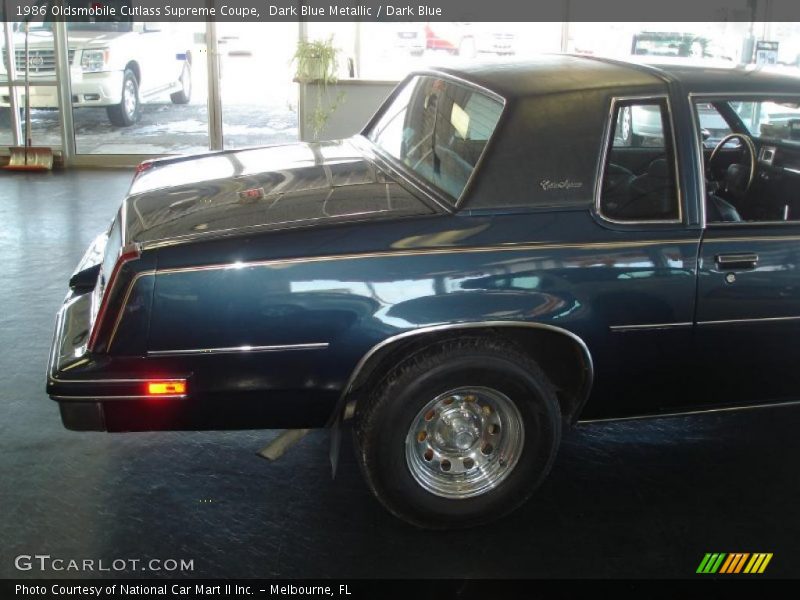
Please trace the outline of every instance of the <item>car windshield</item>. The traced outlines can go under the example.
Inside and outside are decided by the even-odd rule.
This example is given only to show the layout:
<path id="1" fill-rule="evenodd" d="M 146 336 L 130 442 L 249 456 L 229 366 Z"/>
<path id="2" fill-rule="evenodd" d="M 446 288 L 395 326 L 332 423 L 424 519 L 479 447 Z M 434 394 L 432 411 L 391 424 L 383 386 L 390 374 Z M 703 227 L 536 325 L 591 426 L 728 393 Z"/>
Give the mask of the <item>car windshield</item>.
<path id="1" fill-rule="evenodd" d="M 368 138 L 385 152 L 401 162 L 416 175 L 457 200 L 462 194 L 497 124 L 503 109 L 503 101 L 488 93 L 467 85 L 431 76 L 416 76 L 409 80 L 400 92 L 386 108 L 367 134 Z"/>
<path id="2" fill-rule="evenodd" d="M 767 139 L 783 141 L 800 144 L 800 99 L 793 98 L 779 101 L 731 102 L 730 105 L 735 111 L 751 136 Z"/>

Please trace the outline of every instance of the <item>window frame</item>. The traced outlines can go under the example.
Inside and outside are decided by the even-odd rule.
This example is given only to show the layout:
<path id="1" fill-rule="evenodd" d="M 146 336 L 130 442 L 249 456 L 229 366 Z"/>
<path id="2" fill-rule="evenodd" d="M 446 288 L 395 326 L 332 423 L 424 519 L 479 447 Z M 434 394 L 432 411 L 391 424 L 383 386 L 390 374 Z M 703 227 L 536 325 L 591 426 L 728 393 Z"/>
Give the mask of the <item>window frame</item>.
<path id="1" fill-rule="evenodd" d="M 695 158 L 698 170 L 700 191 L 700 224 L 702 229 L 709 227 L 747 227 L 800 225 L 800 221 L 768 221 L 708 222 L 706 206 L 707 189 L 705 177 L 705 164 L 701 131 L 697 109 L 697 103 L 730 102 L 738 100 L 747 101 L 766 101 L 772 98 L 794 98 L 800 101 L 800 92 L 738 92 L 728 91 L 726 92 L 689 92 L 687 97 L 692 118 L 691 119 L 693 131 Z M 750 135 L 745 128 L 745 134 L 757 140 L 761 139 Z"/>
<path id="2" fill-rule="evenodd" d="M 606 121 L 596 179 L 594 194 L 594 210 L 600 219 L 608 223 L 625 226 L 658 225 L 678 225 L 684 223 L 685 217 L 683 207 L 684 197 L 681 187 L 681 174 L 674 118 L 669 94 L 665 92 L 656 94 L 616 96 L 611 98 L 609 110 L 606 116 Z M 637 103 L 657 103 L 665 108 L 668 130 L 664 133 L 669 133 L 671 146 L 675 188 L 678 211 L 677 217 L 673 219 L 642 219 L 620 220 L 605 215 L 602 210 L 602 191 L 607 163 L 614 139 L 617 108 L 623 104 Z M 665 151 L 668 145 L 665 138 Z"/>
<path id="3" fill-rule="evenodd" d="M 438 204 L 449 211 L 455 212 L 461 208 L 466 198 L 470 193 L 477 175 L 480 171 L 508 114 L 508 102 L 505 97 L 492 90 L 473 82 L 451 74 L 435 70 L 418 70 L 408 74 L 386 99 L 360 132 L 360 138 L 367 142 L 375 154 L 388 163 L 396 173 L 400 175 L 416 187 L 429 191 L 428 195 Z M 501 104 L 501 110 L 496 123 L 458 198 L 418 175 L 401 161 L 389 153 L 369 138 L 369 133 L 381 119 L 394 101 L 411 81 L 419 77 L 435 78 L 446 80 L 460 86 L 472 89 L 487 96 Z"/>

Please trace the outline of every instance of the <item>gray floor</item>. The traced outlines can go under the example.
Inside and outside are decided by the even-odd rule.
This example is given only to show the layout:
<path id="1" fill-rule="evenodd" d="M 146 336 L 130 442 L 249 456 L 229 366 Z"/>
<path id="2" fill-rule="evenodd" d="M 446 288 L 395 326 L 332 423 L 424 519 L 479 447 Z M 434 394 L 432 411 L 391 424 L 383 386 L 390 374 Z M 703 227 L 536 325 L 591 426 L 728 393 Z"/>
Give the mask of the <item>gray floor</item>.
<path id="1" fill-rule="evenodd" d="M 61 428 L 56 405 L 44 394 L 44 370 L 56 311 L 65 293 L 68 276 L 92 237 L 107 225 L 127 187 L 130 173 L 77 171 L 65 174 L 20 175 L 0 172 L 0 524 L 0 577 L 41 576 L 39 572 L 16 572 L 13 558 L 20 554 L 45 554 L 66 559 L 171 558 L 194 560 L 194 577 L 691 577 L 705 552 L 775 552 L 767 575 L 797 576 L 800 551 L 798 409 L 788 408 L 579 427 L 568 433 L 552 474 L 533 501 L 508 518 L 485 528 L 451 533 L 416 532 L 388 515 L 368 494 L 347 445 L 336 481 L 330 479 L 325 431 L 311 435 L 280 462 L 270 464 L 254 454 L 276 432 L 117 434 L 67 432 Z M 159 573 L 123 572 L 128 577 Z M 72 571 L 44 575 L 77 576 Z"/>

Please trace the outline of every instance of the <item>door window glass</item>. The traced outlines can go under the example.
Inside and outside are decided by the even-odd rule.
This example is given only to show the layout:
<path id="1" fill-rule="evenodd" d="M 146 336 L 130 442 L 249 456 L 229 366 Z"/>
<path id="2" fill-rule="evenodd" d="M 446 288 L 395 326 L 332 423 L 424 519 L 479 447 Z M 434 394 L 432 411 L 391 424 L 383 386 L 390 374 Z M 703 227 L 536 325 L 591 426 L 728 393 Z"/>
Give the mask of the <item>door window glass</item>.
<path id="1" fill-rule="evenodd" d="M 613 116 L 612 129 L 613 135 L 609 143 L 600 196 L 600 213 L 608 219 L 625 222 L 636 221 L 659 222 L 680 220 L 679 196 L 676 181 L 674 149 L 668 112 L 666 102 L 658 100 L 617 102 Z"/>

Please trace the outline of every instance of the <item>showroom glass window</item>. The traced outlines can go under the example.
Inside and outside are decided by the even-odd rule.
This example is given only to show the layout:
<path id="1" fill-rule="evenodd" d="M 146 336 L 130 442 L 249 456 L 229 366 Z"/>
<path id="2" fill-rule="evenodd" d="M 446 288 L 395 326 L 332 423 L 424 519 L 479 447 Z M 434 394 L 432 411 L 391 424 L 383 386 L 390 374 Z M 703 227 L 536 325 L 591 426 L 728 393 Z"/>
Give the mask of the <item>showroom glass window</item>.
<path id="1" fill-rule="evenodd" d="M 600 199 L 600 213 L 607 219 L 622 222 L 675 222 L 680 220 L 680 206 L 675 167 L 675 152 L 671 131 L 669 111 L 665 99 L 616 102 L 611 127 L 611 132 L 604 170 Z"/>
<path id="2" fill-rule="evenodd" d="M 368 134 L 369 139 L 420 177 L 457 200 L 461 195 L 503 111 L 503 101 L 475 88 L 439 78 L 419 76 L 410 80 L 387 108 Z"/>

